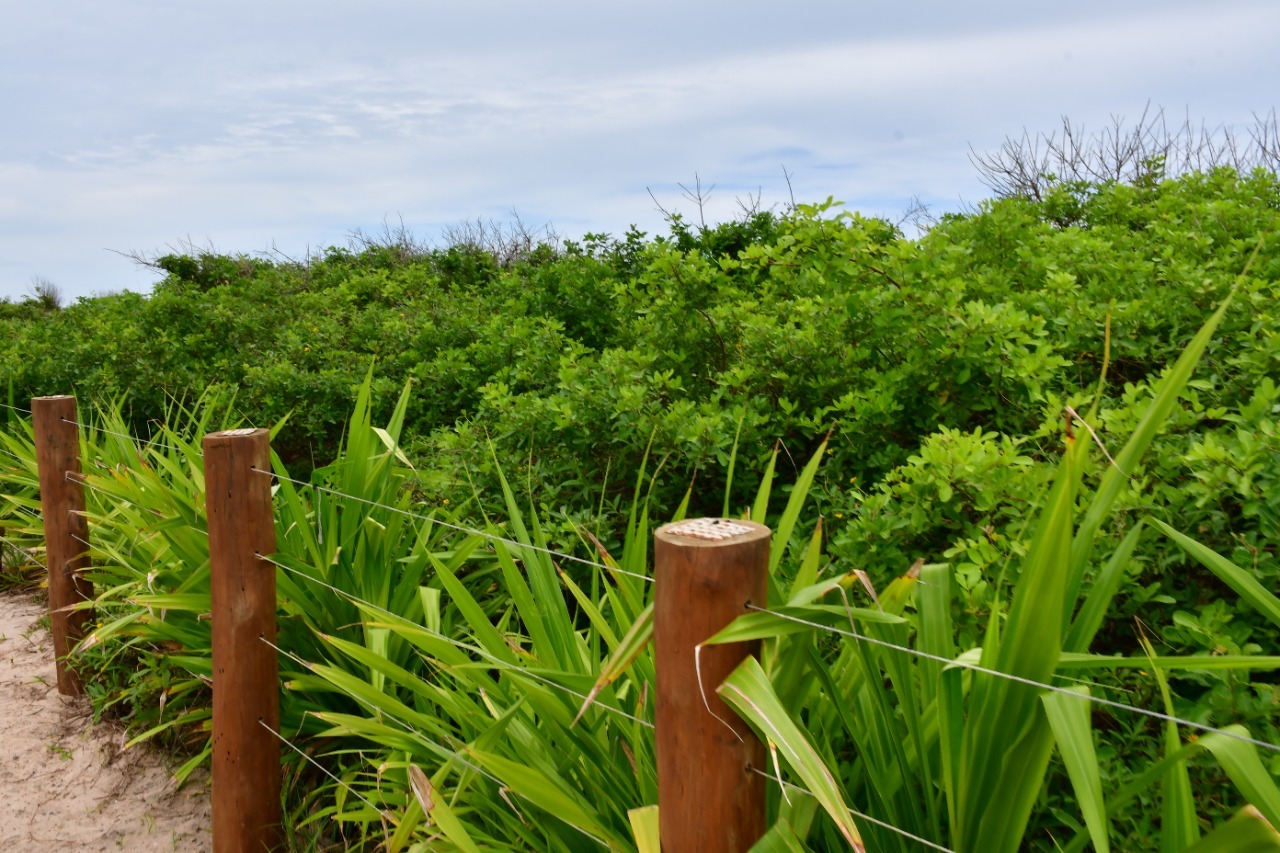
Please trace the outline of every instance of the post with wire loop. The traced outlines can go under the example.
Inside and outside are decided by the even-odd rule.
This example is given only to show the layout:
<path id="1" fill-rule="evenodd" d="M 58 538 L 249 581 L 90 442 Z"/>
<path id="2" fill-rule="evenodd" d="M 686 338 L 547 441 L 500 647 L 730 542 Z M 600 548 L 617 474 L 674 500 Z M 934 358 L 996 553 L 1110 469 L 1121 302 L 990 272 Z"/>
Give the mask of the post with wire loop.
<path id="1" fill-rule="evenodd" d="M 749 850 L 765 831 L 765 778 L 753 771 L 766 767 L 764 746 L 749 728 L 718 696 L 715 689 L 745 657 L 759 655 L 759 641 L 700 647 L 701 643 L 747 611 L 747 605 L 766 606 L 770 529 L 754 522 L 719 519 L 699 519 L 666 525 L 655 531 L 655 576 L 654 637 L 656 656 L 656 726 L 661 848 L 665 851 L 695 850 L 710 853 L 738 853 Z"/>
<path id="2" fill-rule="evenodd" d="M 212 808 L 213 850 L 217 853 L 240 853 L 277 849 L 282 845 L 280 747 L 274 733 L 279 731 L 279 688 L 276 643 L 276 587 L 274 566 L 259 557 L 276 551 L 270 477 L 260 472 L 270 470 L 269 432 L 264 429 L 238 429 L 207 434 L 203 441 L 211 574 L 213 692 L 212 711 Z"/>
<path id="3" fill-rule="evenodd" d="M 92 615 L 91 611 L 74 607 L 93 598 L 92 584 L 82 575 L 90 566 L 87 550 L 88 533 L 82 480 L 76 398 L 71 395 L 32 398 L 33 433 L 37 459 L 48 572 L 48 597 L 58 690 L 65 695 L 84 694 L 83 685 L 68 655 L 83 635 Z"/>

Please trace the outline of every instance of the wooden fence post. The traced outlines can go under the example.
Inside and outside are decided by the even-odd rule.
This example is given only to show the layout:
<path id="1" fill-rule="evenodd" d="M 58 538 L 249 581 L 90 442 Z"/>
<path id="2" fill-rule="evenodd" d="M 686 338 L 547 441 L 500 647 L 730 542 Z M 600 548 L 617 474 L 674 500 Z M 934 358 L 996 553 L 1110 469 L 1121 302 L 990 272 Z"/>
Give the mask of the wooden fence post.
<path id="1" fill-rule="evenodd" d="M 208 434 L 203 441 L 211 570 L 213 687 L 212 778 L 213 849 L 218 853 L 243 853 L 278 849 L 282 842 L 280 745 L 275 734 L 279 728 L 279 689 L 277 654 L 273 646 L 276 641 L 276 587 L 274 566 L 258 557 L 276 552 L 270 476 L 251 470 L 270 471 L 269 435 L 266 429 L 238 429 Z"/>
<path id="2" fill-rule="evenodd" d="M 58 688 L 61 693 L 69 695 L 83 694 L 83 686 L 68 655 L 72 648 L 84 635 L 84 629 L 93 616 L 89 610 L 71 610 L 72 605 L 93 599 L 93 587 L 81 574 L 89 568 L 87 520 L 84 515 L 85 501 L 81 475 L 80 447 L 76 400 L 72 395 L 32 398 L 33 431 L 37 457 L 48 572 L 48 595 Z"/>
<path id="3" fill-rule="evenodd" d="M 654 638 L 656 654 L 656 726 L 661 847 L 665 852 L 696 851 L 700 853 L 740 853 L 749 849 L 765 831 L 765 779 L 751 770 L 765 767 L 765 748 L 750 729 L 715 693 L 715 689 L 746 656 L 759 654 L 759 641 L 704 647 L 695 666 L 695 647 L 746 611 L 746 603 L 766 604 L 770 529 L 757 523 L 722 519 L 699 519 L 661 526 L 655 533 L 655 579 Z"/>

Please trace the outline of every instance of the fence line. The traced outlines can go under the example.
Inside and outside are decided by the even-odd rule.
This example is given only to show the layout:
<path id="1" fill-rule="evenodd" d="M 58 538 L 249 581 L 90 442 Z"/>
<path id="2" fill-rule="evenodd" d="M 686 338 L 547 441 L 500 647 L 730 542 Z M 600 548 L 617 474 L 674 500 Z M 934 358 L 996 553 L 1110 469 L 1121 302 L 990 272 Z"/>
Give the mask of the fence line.
<path id="1" fill-rule="evenodd" d="M 966 669 L 1030 686 L 1063 694 L 1103 706 L 1124 710 L 1205 732 L 1218 734 L 1272 751 L 1280 753 L 1280 746 L 1225 730 L 1148 709 L 1126 704 L 1105 698 L 1088 695 L 1056 685 L 1047 684 L 958 659 L 952 659 L 864 635 L 852 630 L 841 629 L 753 605 L 748 602 L 747 609 L 852 638 L 863 642 L 952 666 Z"/>
<path id="2" fill-rule="evenodd" d="M 1043 690 L 1067 694 L 1101 706 L 1127 711 L 1176 725 L 1220 735 L 1280 754 L 1280 746 L 1234 732 L 1148 709 L 1082 693 L 1057 685 L 1040 682 L 966 661 L 933 654 L 858 633 L 850 615 L 850 631 L 746 603 L 745 610 L 771 614 L 779 618 L 895 651 L 1008 680 Z M 511 546 L 654 583 L 655 578 L 536 545 L 526 543 L 346 493 L 336 489 L 295 479 L 250 465 L 248 470 L 256 474 L 271 477 L 313 490 L 316 496 L 317 516 L 322 494 L 326 494 Z M 349 697 L 376 714 L 391 720 L 433 751 L 452 760 L 497 784 L 501 791 L 509 791 L 501 779 L 441 744 L 430 740 L 406 721 L 366 700 L 348 693 Z M 578 699 L 589 700 L 588 696 L 549 679 L 503 661 L 483 649 L 464 644 L 426 628 L 430 634 L 475 654 L 516 677 L 523 676 Z M 403 617 L 278 560 L 255 552 L 258 559 L 333 591 L 351 601 L 399 620 Z M 276 738 L 323 772 L 337 784 L 385 817 L 386 813 L 259 717 L 258 723 Z M 191 450 L 154 440 L 149 440 L 84 424 L 62 416 L 61 422 L 80 428 L 126 439 L 143 446 L 161 448 L 187 455 Z M 949 849 L 868 815 L 849 808 L 850 814 L 943 853 L 953 853 Z M 84 485 L 116 502 L 144 509 L 134 502 L 87 482 L 87 477 L 66 472 L 62 480 Z M 811 792 L 751 765 L 750 769 L 757 775 L 777 782 L 781 787 L 814 796 Z M 261 634 L 258 640 L 311 671 L 317 666 L 281 648 Z M 595 703 L 604 711 L 616 714 L 652 729 L 654 724 L 604 703 Z M 35 564 L 48 568 L 11 540 L 0 534 L 0 541 L 20 551 Z M 564 823 L 600 844 L 607 846 L 603 840 L 561 817 Z M 31 414 L 30 410 L 0 403 L 3 408 Z M 71 538 L 92 549 L 91 543 L 72 533 Z M 19 462 L 25 461 L 14 453 L 4 452 Z M 524 799 L 530 799 L 517 791 L 511 791 Z M 158 510 L 149 510 L 164 519 Z M 208 531 L 187 527 L 209 535 Z M 93 600 L 81 593 L 81 597 L 88 601 Z"/>
<path id="3" fill-rule="evenodd" d="M 188 450 L 177 446 L 164 443 L 158 440 L 147 439 L 124 433 L 112 431 L 100 426 L 85 424 L 72 419 L 62 418 L 64 422 L 92 432 L 97 432 L 125 439 L 133 443 L 173 450 L 183 453 L 189 452 Z M 196 456 L 203 457 L 202 453 L 196 452 Z"/>
<path id="4" fill-rule="evenodd" d="M 1140 707 L 1084 694 L 1055 685 L 1047 684 L 956 659 L 950 659 L 864 635 L 852 630 L 847 631 L 752 605 L 746 605 L 750 609 L 882 647 L 1042 689 L 1074 696 L 1088 702 L 1135 713 L 1208 733 L 1214 733 L 1272 751 L 1280 752 L 1280 746 L 1223 729 Z M 353 495 L 331 488 L 298 480 L 252 467 L 255 473 L 286 480 L 296 485 L 416 519 L 520 548 L 525 548 L 591 566 L 653 582 L 653 578 L 549 549 L 523 543 Z M 258 556 L 265 561 L 342 595 L 350 600 L 397 618 L 401 618 L 387 610 L 303 572 L 264 555 Z M 550 680 L 513 667 L 503 667 L 508 671 L 517 673 L 584 700 L 589 697 Z M 601 709 L 623 716 L 650 728 L 654 728 L 654 724 L 606 704 L 597 703 Z M 124 503 L 131 502 L 86 483 L 90 488 Z M 471 649 L 497 665 L 504 663 L 478 649 Z M 922 839 L 915 839 L 927 844 L 933 844 Z M 450 639 L 439 634 L 440 639 Z"/>
<path id="5" fill-rule="evenodd" d="M 475 653 L 498 668 L 543 683 L 564 693 L 586 701 L 590 698 L 587 694 L 582 694 L 543 676 L 513 666 L 481 648 L 466 644 L 424 626 L 416 626 L 432 636 L 449 643 L 457 648 Z M 403 620 L 404 617 L 337 587 L 311 575 L 300 569 L 289 566 L 269 556 L 258 554 L 258 558 L 284 571 L 294 574 L 322 587 L 326 588 L 356 603 L 387 615 L 397 620 Z M 656 728 L 653 723 L 622 710 L 602 703 L 596 703 L 594 707 L 625 717 L 650 729 Z"/>
<path id="6" fill-rule="evenodd" d="M 0 453 L 19 462 L 24 462 L 25 460 L 6 448 L 0 446 Z"/>
<path id="7" fill-rule="evenodd" d="M 455 760 L 463 766 L 499 786 L 500 791 L 509 791 L 537 806 L 537 803 L 524 794 L 509 787 L 498 777 L 463 757 L 459 752 L 452 750 L 437 742 L 427 738 L 418 730 L 395 714 L 377 707 L 373 703 L 353 694 L 342 694 L 347 696 L 374 713 L 381 719 L 388 719 L 397 724 L 416 740 L 449 759 Z M 315 665 L 261 637 L 261 641 L 309 671 L 315 670 Z M 560 819 L 564 824 L 608 849 L 608 843 L 575 824 L 551 812 L 547 812 Z"/>
<path id="8" fill-rule="evenodd" d="M 914 834 L 852 808 L 846 806 L 847 811 L 853 816 L 912 840 L 932 849 L 946 853 L 955 853 L 951 849 Z M 800 786 L 782 779 L 778 776 L 766 772 L 752 766 L 751 771 L 765 778 L 778 783 L 781 788 L 788 788 L 794 791 L 816 798 L 814 793 Z"/>
<path id="9" fill-rule="evenodd" d="M 1054 685 L 1047 684 L 956 659 L 949 659 L 860 634 L 855 631 L 847 631 L 752 605 L 748 609 L 769 613 L 774 616 L 883 647 L 1051 691 L 1065 693 L 1094 703 L 1125 710 L 1210 733 L 1215 733 L 1280 753 L 1279 746 L 1214 727 L 1159 712 L 1098 697 L 1089 696 Z M 652 583 L 653 578 L 616 567 L 500 536 L 346 493 L 332 488 L 302 481 L 262 469 L 251 468 L 255 473 L 289 481 L 293 484 L 324 493 L 494 541 L 633 577 Z M 395 616 L 388 611 L 318 579 L 259 554 L 260 558 L 281 568 L 293 572 L 367 606 Z M 146 444 L 176 450 L 181 448 L 106 430 L 63 418 L 64 422 Z M 136 503 L 115 495 L 90 483 L 82 474 L 74 480 L 116 501 L 140 508 Z M 634 717 L 618 709 L 608 708 L 645 725 L 652 727 L 651 723 Z M 551 685 L 584 699 L 584 695 L 547 681 Z M 89 542 L 74 536 L 82 544 L 92 548 Z M 3 406 L 18 411 L 27 411 L 13 406 Z M 1092 683 L 1078 679 L 1067 679 L 1087 684 Z M 12 547 L 19 547 L 10 540 L 5 539 Z M 192 527 L 197 531 L 208 535 L 207 531 Z M 9 454 L 20 461 L 19 457 Z"/>
<path id="10" fill-rule="evenodd" d="M 256 473 L 287 481 L 293 484 L 399 514 L 411 518 L 424 521 L 451 529 L 510 545 L 517 548 L 534 551 L 573 562 L 636 578 L 649 583 L 655 582 L 652 577 L 556 551 L 551 549 L 503 537 L 477 529 L 445 521 L 432 517 L 345 493 L 332 488 L 302 481 L 283 475 L 256 468 L 249 468 Z"/>
<path id="11" fill-rule="evenodd" d="M 34 557 L 29 550 L 13 540 L 0 534 L 0 541 L 7 544 L 16 551 L 21 554 L 27 559 L 47 572 L 48 568 L 47 565 Z"/>
<path id="12" fill-rule="evenodd" d="M 287 481 L 295 485 L 396 513 L 458 531 L 516 547 L 545 554 L 565 560 L 627 576 L 652 583 L 654 578 L 648 576 L 532 544 L 527 544 L 481 530 L 461 525 L 346 493 L 330 487 L 299 480 L 278 473 L 256 468 L 249 468 L 256 473 Z M 188 450 L 156 440 L 149 440 L 63 418 L 62 421 L 84 429 L 127 439 L 140 444 L 173 450 L 186 454 Z M 83 475 L 75 480 L 105 495 L 110 493 L 87 482 Z M 122 498 L 112 496 L 118 501 L 132 503 Z M 203 453 L 196 452 L 195 457 L 203 458 Z M 17 455 L 10 454 L 13 458 L 22 461 Z M 12 407 L 16 411 L 27 411 Z"/>
<path id="13" fill-rule="evenodd" d="M 276 737 L 280 742 L 295 752 L 352 795 L 358 798 L 384 818 L 389 819 L 391 815 L 379 808 L 353 788 L 277 731 L 273 729 L 263 720 L 259 719 L 258 724 Z"/>

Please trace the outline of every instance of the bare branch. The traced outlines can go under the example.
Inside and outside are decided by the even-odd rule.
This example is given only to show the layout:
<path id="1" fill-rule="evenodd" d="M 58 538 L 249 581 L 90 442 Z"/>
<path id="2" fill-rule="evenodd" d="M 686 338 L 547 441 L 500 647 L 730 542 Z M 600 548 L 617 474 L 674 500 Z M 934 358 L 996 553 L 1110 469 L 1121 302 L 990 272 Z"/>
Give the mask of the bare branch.
<path id="1" fill-rule="evenodd" d="M 1275 109 L 1264 115 L 1253 114 L 1254 125 L 1242 135 L 1230 126 L 1194 125 L 1188 115 L 1178 127 L 1170 127 L 1164 111 L 1147 105 L 1132 126 L 1121 116 L 1112 116 L 1110 125 L 1093 134 L 1064 117 L 1059 132 L 1032 134 L 1025 129 L 1019 137 L 1008 137 L 996 152 L 980 153 L 970 147 L 970 159 L 979 172 L 979 179 L 999 197 L 1017 196 L 1040 200 L 1050 187 L 1064 183 L 1140 183 L 1228 166 L 1243 174 L 1260 167 L 1274 172 L 1280 171 L 1280 148 Z"/>

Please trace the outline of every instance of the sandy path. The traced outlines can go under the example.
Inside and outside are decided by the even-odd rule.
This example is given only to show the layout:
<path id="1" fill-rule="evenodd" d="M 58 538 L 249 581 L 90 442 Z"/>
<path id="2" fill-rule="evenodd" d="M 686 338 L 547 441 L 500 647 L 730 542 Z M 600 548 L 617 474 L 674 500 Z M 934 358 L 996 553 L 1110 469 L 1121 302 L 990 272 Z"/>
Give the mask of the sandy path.
<path id="1" fill-rule="evenodd" d="M 61 849 L 84 851 L 203 851 L 211 848 L 209 797 L 205 786 L 193 780 L 177 792 L 161 756 L 141 746 L 122 751 L 125 737 L 110 725 L 91 727 L 87 700 L 65 698 L 57 692 L 51 640 L 45 631 L 34 627 L 44 608 L 27 596 L 0 594 L 0 793 L 0 851 L 7 853 Z"/>

